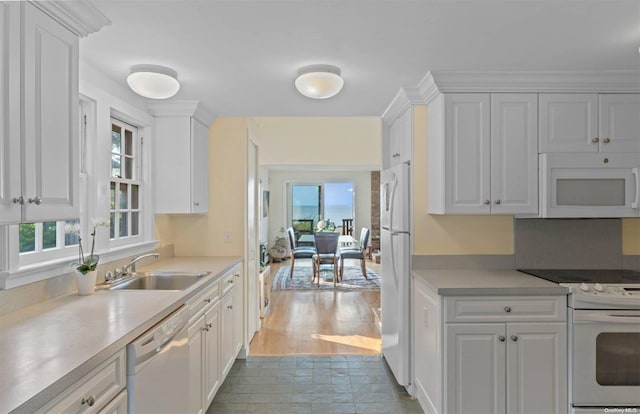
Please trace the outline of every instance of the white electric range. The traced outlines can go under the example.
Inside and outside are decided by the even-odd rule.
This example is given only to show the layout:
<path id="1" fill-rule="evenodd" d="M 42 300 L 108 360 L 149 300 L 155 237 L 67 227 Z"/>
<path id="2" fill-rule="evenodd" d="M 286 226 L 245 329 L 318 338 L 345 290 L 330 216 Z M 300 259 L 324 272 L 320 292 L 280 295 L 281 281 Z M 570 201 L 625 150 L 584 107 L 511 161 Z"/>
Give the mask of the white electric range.
<path id="1" fill-rule="evenodd" d="M 569 311 L 569 371 L 571 412 L 576 414 L 597 413 L 640 413 L 640 272 L 629 270 L 587 270 L 523 269 L 522 272 L 558 283 L 571 289 L 568 301 Z"/>

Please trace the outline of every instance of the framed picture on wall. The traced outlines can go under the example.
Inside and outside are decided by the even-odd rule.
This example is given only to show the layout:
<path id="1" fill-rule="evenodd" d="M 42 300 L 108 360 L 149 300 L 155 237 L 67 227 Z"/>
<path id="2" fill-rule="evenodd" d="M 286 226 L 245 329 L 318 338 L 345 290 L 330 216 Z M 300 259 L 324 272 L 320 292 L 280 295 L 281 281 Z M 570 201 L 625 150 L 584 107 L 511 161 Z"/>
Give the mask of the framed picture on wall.
<path id="1" fill-rule="evenodd" d="M 263 209 L 263 213 L 262 217 L 266 217 L 268 216 L 269 208 L 269 191 L 263 191 L 263 206 L 262 211 Z"/>

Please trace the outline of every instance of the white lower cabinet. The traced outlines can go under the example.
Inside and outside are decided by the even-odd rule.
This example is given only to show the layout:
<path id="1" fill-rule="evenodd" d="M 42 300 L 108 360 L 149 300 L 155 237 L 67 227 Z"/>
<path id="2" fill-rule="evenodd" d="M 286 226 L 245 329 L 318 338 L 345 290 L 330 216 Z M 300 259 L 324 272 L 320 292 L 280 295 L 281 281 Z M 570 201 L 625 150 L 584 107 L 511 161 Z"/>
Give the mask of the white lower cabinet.
<path id="1" fill-rule="evenodd" d="M 555 413 L 566 412 L 566 374 L 566 323 L 473 323 L 469 324 L 447 324 L 445 329 L 446 381 L 447 386 L 446 413 Z"/>
<path id="2" fill-rule="evenodd" d="M 222 300 L 221 315 L 221 360 L 223 376 L 226 376 L 233 364 L 234 360 L 234 340 L 233 336 L 234 332 L 233 301 L 233 296 L 230 291 L 229 294 L 225 295 Z"/>
<path id="3" fill-rule="evenodd" d="M 39 413 L 126 413 L 126 350 L 122 349 L 84 377 L 79 380 L 36 412 Z"/>
<path id="4" fill-rule="evenodd" d="M 220 345 L 220 328 L 219 324 L 220 318 L 220 303 L 218 302 L 211 307 L 205 314 L 204 341 L 204 367 L 205 365 L 204 378 L 205 394 L 206 398 L 205 409 L 211 404 L 215 395 L 221 384 L 221 377 L 219 353 Z"/>
<path id="5" fill-rule="evenodd" d="M 416 277 L 413 295 L 414 331 L 414 381 L 415 395 L 426 413 L 455 414 L 507 413 L 538 414 L 567 413 L 567 349 L 566 296 L 441 296 Z"/>
<path id="6" fill-rule="evenodd" d="M 204 320 L 205 318 L 203 314 L 196 322 L 191 324 L 188 330 L 189 364 L 189 388 L 190 414 L 201 414 L 205 411 L 204 402 L 204 371 L 205 367 L 203 362 L 204 358 Z"/>

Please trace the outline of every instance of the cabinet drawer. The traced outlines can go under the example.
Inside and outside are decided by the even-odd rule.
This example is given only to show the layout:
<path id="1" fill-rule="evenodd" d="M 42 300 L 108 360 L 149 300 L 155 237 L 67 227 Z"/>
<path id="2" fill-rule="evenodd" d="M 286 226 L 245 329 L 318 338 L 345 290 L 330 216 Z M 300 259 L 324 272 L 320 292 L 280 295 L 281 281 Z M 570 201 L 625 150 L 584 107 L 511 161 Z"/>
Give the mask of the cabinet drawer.
<path id="1" fill-rule="evenodd" d="M 519 296 L 463 297 L 445 297 L 445 322 L 495 322 L 528 321 L 536 322 L 549 321 L 566 321 L 567 313 L 566 296 Z"/>
<path id="2" fill-rule="evenodd" d="M 37 413 L 97 413 L 103 407 L 107 405 L 126 385 L 126 351 L 123 349 L 110 358 L 97 368 L 78 381 L 65 392 L 37 411 Z"/>
<path id="3" fill-rule="evenodd" d="M 235 278 L 234 274 L 238 271 L 235 269 L 224 275 L 220 281 L 220 286 L 221 296 L 223 296 L 233 288 L 235 283 Z"/>
<path id="4" fill-rule="evenodd" d="M 203 292 L 195 296 L 195 297 L 188 301 L 187 305 L 189 313 L 189 324 L 200 316 L 207 306 L 218 301 L 220 297 L 219 283 L 215 282 L 203 288 Z"/>
<path id="5" fill-rule="evenodd" d="M 127 395 L 128 395 L 126 390 L 123 390 L 120 394 L 109 403 L 105 408 L 101 410 L 99 414 L 128 414 Z"/>

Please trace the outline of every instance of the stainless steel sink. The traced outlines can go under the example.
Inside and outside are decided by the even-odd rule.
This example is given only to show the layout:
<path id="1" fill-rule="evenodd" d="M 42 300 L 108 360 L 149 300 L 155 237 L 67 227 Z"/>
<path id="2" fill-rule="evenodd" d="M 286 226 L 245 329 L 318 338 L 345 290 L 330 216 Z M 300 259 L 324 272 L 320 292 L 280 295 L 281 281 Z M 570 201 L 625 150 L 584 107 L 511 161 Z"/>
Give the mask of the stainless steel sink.
<path id="1" fill-rule="evenodd" d="M 170 271 L 156 271 L 154 272 L 140 272 L 132 274 L 132 277 L 120 282 L 116 281 L 107 289 L 111 290 L 183 290 L 196 283 L 211 272 L 192 272 Z"/>

